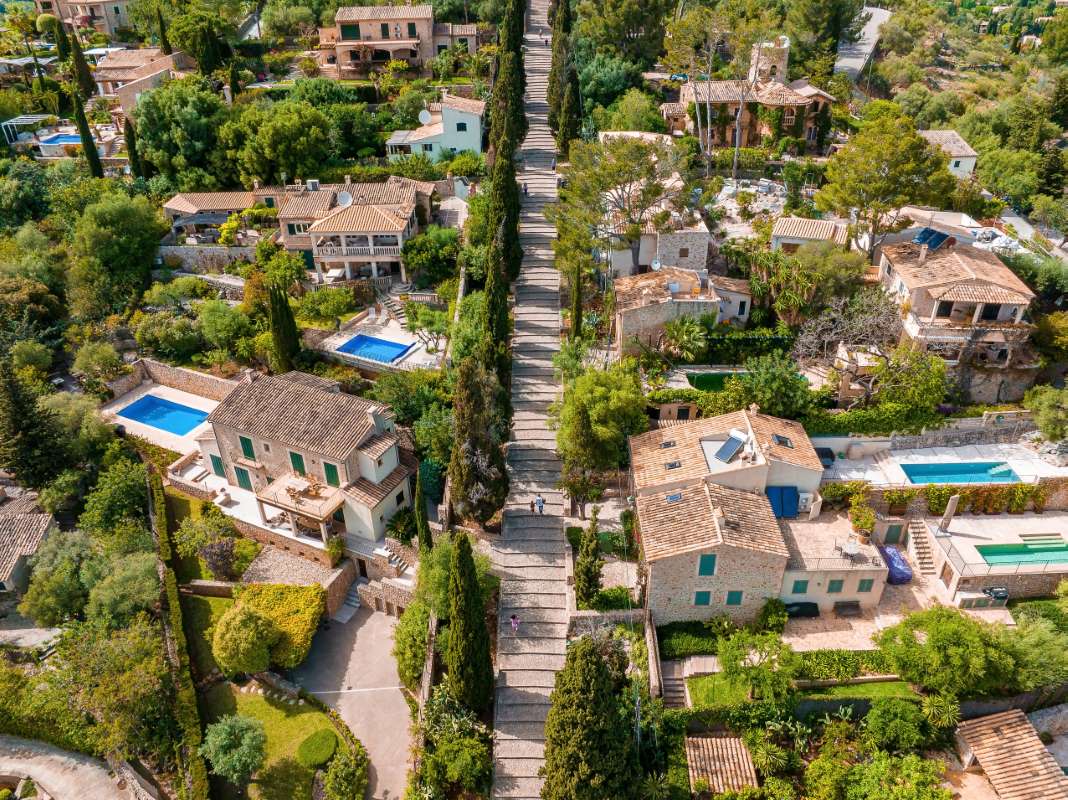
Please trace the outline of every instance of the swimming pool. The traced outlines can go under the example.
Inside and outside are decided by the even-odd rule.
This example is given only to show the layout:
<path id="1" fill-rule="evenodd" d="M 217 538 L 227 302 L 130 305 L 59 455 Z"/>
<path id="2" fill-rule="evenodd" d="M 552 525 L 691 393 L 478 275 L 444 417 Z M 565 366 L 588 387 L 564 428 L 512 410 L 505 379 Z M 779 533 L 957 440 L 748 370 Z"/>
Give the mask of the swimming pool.
<path id="1" fill-rule="evenodd" d="M 382 339 L 364 334 L 358 334 L 338 347 L 338 351 L 344 353 L 375 361 L 386 363 L 392 363 L 404 355 L 415 344 L 405 344 Z"/>
<path id="2" fill-rule="evenodd" d="M 686 378 L 690 385 L 697 389 L 707 391 L 721 391 L 724 387 L 727 378 L 733 376 L 740 376 L 745 374 L 745 370 L 736 370 L 714 371 L 694 373 L 687 373 Z"/>
<path id="3" fill-rule="evenodd" d="M 150 426 L 178 436 L 184 436 L 203 422 L 209 413 L 149 394 L 142 397 L 119 411 L 118 416 Z"/>
<path id="4" fill-rule="evenodd" d="M 80 136 L 76 134 L 67 134 L 57 133 L 40 140 L 40 144 L 51 145 L 76 144 L 80 144 L 81 140 Z"/>
<path id="5" fill-rule="evenodd" d="M 992 565 L 1049 563 L 1068 563 L 1068 543 L 1063 544 L 1015 544 L 993 545 L 977 545 L 976 549 L 987 564 Z"/>
<path id="6" fill-rule="evenodd" d="M 932 462 L 934 463 L 899 464 L 911 483 L 922 484 L 1006 483 L 1021 482 L 1019 477 L 1006 462 Z"/>

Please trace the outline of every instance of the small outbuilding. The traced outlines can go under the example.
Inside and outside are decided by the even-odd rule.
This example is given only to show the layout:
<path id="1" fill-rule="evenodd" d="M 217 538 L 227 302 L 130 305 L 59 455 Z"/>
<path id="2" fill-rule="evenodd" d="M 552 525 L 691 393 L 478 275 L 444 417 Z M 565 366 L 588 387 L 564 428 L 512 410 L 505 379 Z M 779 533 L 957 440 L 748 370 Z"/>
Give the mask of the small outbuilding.
<path id="1" fill-rule="evenodd" d="M 983 771 L 1001 800 L 1068 800 L 1068 779 L 1040 739 L 1035 729 L 1022 711 L 1015 709 L 965 721 L 958 726 L 956 736 L 958 750 L 963 768 L 968 769 L 977 766 Z"/>
<path id="2" fill-rule="evenodd" d="M 706 782 L 713 795 L 758 786 L 757 775 L 749 752 L 741 738 L 724 733 L 701 736 L 687 737 L 685 743 L 691 791 L 695 791 L 699 781 Z"/>

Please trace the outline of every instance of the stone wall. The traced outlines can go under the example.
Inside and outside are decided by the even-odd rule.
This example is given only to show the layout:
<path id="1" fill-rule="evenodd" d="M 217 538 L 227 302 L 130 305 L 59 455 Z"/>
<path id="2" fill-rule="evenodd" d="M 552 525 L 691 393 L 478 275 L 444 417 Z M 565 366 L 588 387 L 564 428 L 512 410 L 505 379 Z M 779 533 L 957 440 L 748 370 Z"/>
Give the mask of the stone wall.
<path id="1" fill-rule="evenodd" d="M 328 578 L 322 582 L 326 597 L 326 616 L 332 616 L 340 609 L 351 586 L 356 577 L 356 566 L 351 560 L 346 558 L 341 561 Z"/>
<path id="2" fill-rule="evenodd" d="M 705 298 L 704 299 L 670 300 L 664 302 L 622 310 L 617 315 L 617 347 L 624 353 L 636 352 L 640 349 L 631 340 L 635 338 L 651 347 L 655 347 L 666 323 L 680 317 L 692 317 L 697 319 L 706 314 L 718 315 L 719 303 Z"/>
<path id="3" fill-rule="evenodd" d="M 1024 369 L 1002 368 L 987 368 L 968 366 L 955 369 L 957 380 L 971 403 L 997 404 L 1021 401 L 1025 392 L 1033 385 L 1040 368 L 1037 366 Z"/>
<path id="4" fill-rule="evenodd" d="M 1008 590 L 1011 598 L 1052 596 L 1058 584 L 1063 580 L 1068 579 L 1068 564 L 1060 571 L 1037 574 L 1004 574 L 1000 573 L 976 577 L 960 577 L 957 587 L 957 592 L 978 592 L 989 586 L 1005 586 Z"/>
<path id="5" fill-rule="evenodd" d="M 145 373 L 139 361 L 133 364 L 131 370 L 106 384 L 112 398 L 118 398 L 137 388 L 145 379 Z"/>
<path id="6" fill-rule="evenodd" d="M 194 579 L 183 585 L 182 588 L 187 590 L 192 594 L 200 596 L 231 598 L 233 594 L 234 583 L 229 581 L 222 581 L 202 579 Z"/>
<path id="7" fill-rule="evenodd" d="M 159 255 L 168 266 L 180 265 L 184 269 L 196 272 L 222 272 L 226 266 L 236 261 L 250 261 L 254 259 L 255 252 L 254 247 L 214 245 L 160 245 Z"/>
<path id="8" fill-rule="evenodd" d="M 712 240 L 710 233 L 706 231 L 680 231 L 660 233 L 657 240 L 657 257 L 663 265 L 698 270 L 704 270 L 707 266 L 708 247 Z M 680 251 L 687 254 L 680 256 Z"/>
<path id="9" fill-rule="evenodd" d="M 141 364 L 147 377 L 156 383 L 218 401 L 222 401 L 241 381 L 221 378 L 194 370 L 173 366 L 147 358 L 142 358 L 135 364 Z"/>
<path id="10" fill-rule="evenodd" d="M 419 555 L 416 548 L 405 544 L 391 537 L 385 537 L 385 546 L 397 556 L 410 565 L 415 566 L 419 560 Z"/>
<path id="11" fill-rule="evenodd" d="M 571 612 L 569 619 L 568 636 L 572 637 L 597 628 L 612 627 L 619 624 L 644 624 L 647 611 L 640 607 L 630 609 L 602 612 L 591 610 L 575 610 Z M 573 597 L 573 587 L 569 586 L 569 590 Z"/>
<path id="12" fill-rule="evenodd" d="M 376 611 L 383 612 L 399 617 L 412 601 L 412 595 L 410 591 L 389 583 L 378 581 L 373 581 L 363 584 L 359 584 L 358 591 L 361 603 Z"/>
<path id="13" fill-rule="evenodd" d="M 329 555 L 323 549 L 297 541 L 286 536 L 268 530 L 231 516 L 229 518 L 240 533 L 263 544 L 269 544 L 281 550 L 292 553 L 327 567 L 331 566 Z"/>

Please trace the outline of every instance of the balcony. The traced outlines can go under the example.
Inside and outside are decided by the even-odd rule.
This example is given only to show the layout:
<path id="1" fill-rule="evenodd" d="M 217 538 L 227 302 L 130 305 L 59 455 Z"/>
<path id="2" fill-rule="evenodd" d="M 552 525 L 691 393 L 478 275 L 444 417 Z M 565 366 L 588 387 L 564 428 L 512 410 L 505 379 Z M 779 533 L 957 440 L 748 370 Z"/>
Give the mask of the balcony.
<path id="1" fill-rule="evenodd" d="M 328 245 L 316 247 L 314 253 L 316 257 L 375 256 L 399 256 L 401 252 L 401 246 L 347 246 Z"/>
<path id="2" fill-rule="evenodd" d="M 909 336 L 914 339 L 922 339 L 1001 343 L 1023 343 L 1028 340 L 1034 328 L 1030 323 L 1010 321 L 993 321 L 983 320 L 973 321 L 972 315 L 956 315 L 931 319 L 911 313 L 904 319 L 904 327 Z"/>

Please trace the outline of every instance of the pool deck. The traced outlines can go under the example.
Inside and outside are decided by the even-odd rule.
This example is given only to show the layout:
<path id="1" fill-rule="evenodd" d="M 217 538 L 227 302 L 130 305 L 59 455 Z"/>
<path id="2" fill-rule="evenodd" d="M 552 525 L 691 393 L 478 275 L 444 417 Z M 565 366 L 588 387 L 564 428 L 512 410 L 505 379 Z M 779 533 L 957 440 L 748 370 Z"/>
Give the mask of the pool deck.
<path id="1" fill-rule="evenodd" d="M 948 528 L 950 542 L 966 563 L 985 569 L 987 562 L 976 548 L 989 545 L 1026 544 L 1028 536 L 1059 535 L 1068 543 L 1068 514 L 1047 511 L 1042 514 L 1029 513 L 1018 515 L 1001 514 L 989 516 L 957 513 L 951 521 Z M 1068 563 L 1050 565 L 1024 562 L 1018 565 L 1014 563 L 989 565 L 989 574 L 1014 574 L 1018 572 L 1068 572 Z M 938 523 L 936 517 L 924 520 L 933 535 Z M 931 537 L 936 540 L 935 547 L 941 546 L 937 540 L 944 537 Z"/>
<path id="2" fill-rule="evenodd" d="M 1068 477 L 1068 467 L 1057 467 L 1043 460 L 1037 452 L 1019 444 L 989 444 L 960 447 L 883 451 L 875 455 L 856 459 L 838 459 L 831 468 L 824 471 L 823 481 L 841 481 L 864 480 L 876 486 L 925 485 L 912 483 L 901 468 L 900 464 L 916 464 L 938 462 L 953 463 L 980 462 L 1003 462 L 1008 464 L 1023 483 L 1033 483 L 1040 478 L 1057 477 Z"/>
<path id="3" fill-rule="evenodd" d="M 421 368 L 434 369 L 439 367 L 443 356 L 442 352 L 430 353 L 422 341 L 398 322 L 390 318 L 384 322 L 363 322 L 334 334 L 323 340 L 319 348 L 332 354 L 344 362 L 370 369 L 405 370 Z M 404 355 L 392 362 L 381 362 L 341 351 L 342 346 L 356 336 L 361 334 L 408 346 L 413 345 Z"/>
<path id="4" fill-rule="evenodd" d="M 105 421 L 124 426 L 127 432 L 184 455 L 198 449 L 196 438 L 210 427 L 207 423 L 202 423 L 183 436 L 179 436 L 149 425 L 130 419 L 118 416 L 118 412 L 148 394 L 209 413 L 218 405 L 217 401 L 177 389 L 149 382 L 145 382 L 135 389 L 103 406 L 100 412 Z"/>

